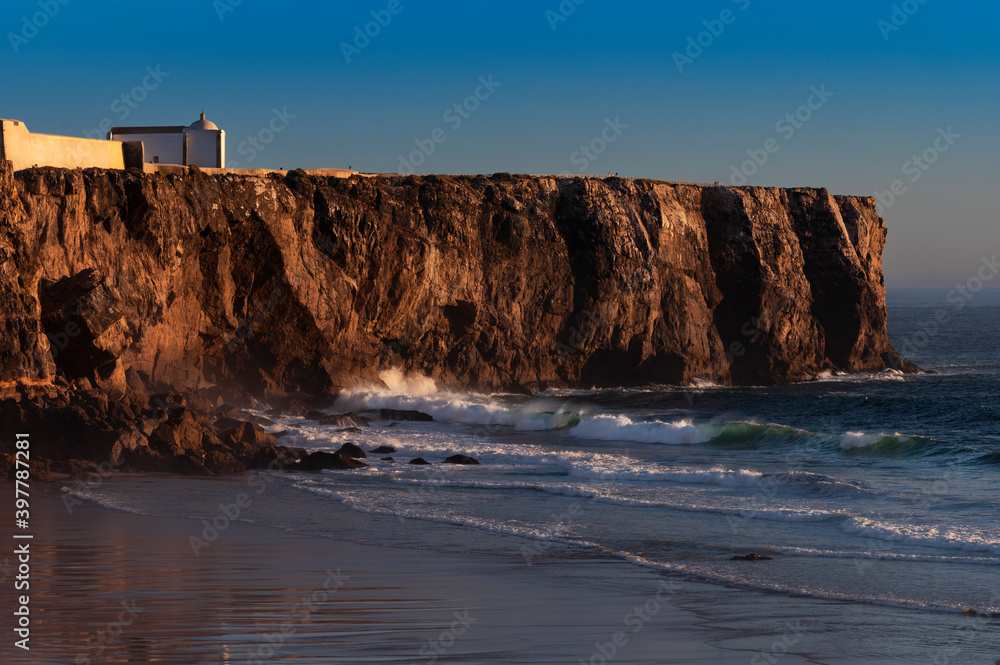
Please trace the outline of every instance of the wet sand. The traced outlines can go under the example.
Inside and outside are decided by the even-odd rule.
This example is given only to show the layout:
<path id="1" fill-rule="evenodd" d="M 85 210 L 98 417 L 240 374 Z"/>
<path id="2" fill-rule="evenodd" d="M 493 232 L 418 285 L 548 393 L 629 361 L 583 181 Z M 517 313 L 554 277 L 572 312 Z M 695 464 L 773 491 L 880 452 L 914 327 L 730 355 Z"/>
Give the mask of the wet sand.
<path id="1" fill-rule="evenodd" d="M 585 560 L 525 567 L 503 558 L 359 545 L 326 538 L 294 535 L 278 529 L 235 522 L 195 556 L 189 538 L 202 532 L 199 520 L 132 515 L 84 502 L 67 514 L 57 483 L 35 485 L 32 491 L 31 652 L 13 648 L 11 615 L 7 614 L 0 660 L 4 663 L 58 664 L 77 663 L 297 663 L 598 663 L 749 663 L 767 639 L 758 639 L 743 652 L 709 646 L 728 635 L 675 603 L 668 579 L 639 570 L 626 572 L 628 593 L 621 593 L 620 563 Z M 616 585 L 582 583 L 599 577 L 591 567 L 616 566 Z M 4 608 L 14 605 L 13 577 L 8 567 L 1 571 Z M 13 505 L 13 487 L 8 483 L 0 486 L 0 505 Z M 807 661 L 782 653 L 781 662 L 790 665 Z M 11 543 L 9 526 L 2 536 Z"/>

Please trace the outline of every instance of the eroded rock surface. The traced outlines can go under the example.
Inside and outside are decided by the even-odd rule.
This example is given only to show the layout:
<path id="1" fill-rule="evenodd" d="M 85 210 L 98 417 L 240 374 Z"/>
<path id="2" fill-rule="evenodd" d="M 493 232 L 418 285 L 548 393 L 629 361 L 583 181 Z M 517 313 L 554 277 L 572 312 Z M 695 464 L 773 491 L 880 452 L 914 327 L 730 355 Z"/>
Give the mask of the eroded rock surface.
<path id="1" fill-rule="evenodd" d="M 15 173 L 0 167 L 2 291 L 8 325 L 3 330 L 0 379 L 50 379 L 56 372 L 44 331 L 58 330 L 67 307 L 46 307 L 46 294 L 70 279 L 90 289 L 74 300 L 101 304 L 109 293 L 119 294 L 93 317 L 91 352 L 121 348 L 121 363 L 156 382 L 185 387 L 233 383 L 252 393 L 334 393 L 341 386 L 378 381 L 377 371 L 392 366 L 421 372 L 450 387 L 528 391 L 551 387 L 655 383 L 785 383 L 825 370 L 874 371 L 887 367 L 888 346 L 881 259 L 887 232 L 871 198 L 832 196 L 826 190 L 702 187 L 639 180 L 514 177 L 429 177 L 321 178 L 292 172 L 287 178 L 148 174 L 125 171 L 31 169 Z"/>
<path id="2" fill-rule="evenodd" d="M 0 419 L 7 428 L 33 426 L 48 436 L 44 454 L 61 469 L 80 470 L 88 460 L 130 468 L 204 473 L 229 472 L 303 457 L 248 421 L 269 425 L 273 421 L 241 412 L 265 404 L 269 417 L 303 416 L 343 427 L 366 427 L 367 420 L 353 414 L 329 416 L 318 410 L 344 387 L 379 384 L 382 370 L 422 373 L 447 388 L 528 393 L 546 388 L 662 384 L 778 384 L 805 379 L 826 370 L 857 372 L 915 368 L 888 345 L 881 259 L 887 231 L 871 197 L 832 196 L 826 190 L 706 187 L 641 180 L 512 176 L 327 178 L 292 172 L 287 177 L 142 174 L 136 171 L 29 169 L 15 173 L 0 161 L 0 399 Z"/>

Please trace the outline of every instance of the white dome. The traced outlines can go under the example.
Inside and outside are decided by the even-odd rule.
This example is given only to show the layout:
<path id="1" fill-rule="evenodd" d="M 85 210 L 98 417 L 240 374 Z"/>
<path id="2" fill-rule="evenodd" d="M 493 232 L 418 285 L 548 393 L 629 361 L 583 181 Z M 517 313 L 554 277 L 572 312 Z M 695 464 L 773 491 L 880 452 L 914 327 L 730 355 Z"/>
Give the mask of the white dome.
<path id="1" fill-rule="evenodd" d="M 212 122 L 206 120 L 204 111 L 200 115 L 200 119 L 189 125 L 188 129 L 203 130 L 218 130 L 219 128 Z"/>

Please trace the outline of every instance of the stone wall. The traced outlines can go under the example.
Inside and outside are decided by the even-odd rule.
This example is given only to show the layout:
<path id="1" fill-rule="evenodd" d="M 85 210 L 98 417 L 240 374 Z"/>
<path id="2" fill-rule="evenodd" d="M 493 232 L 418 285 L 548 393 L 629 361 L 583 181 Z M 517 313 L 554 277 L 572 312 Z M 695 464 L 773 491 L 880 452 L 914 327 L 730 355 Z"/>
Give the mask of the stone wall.
<path id="1" fill-rule="evenodd" d="M 14 120 L 3 120 L 0 135 L 0 157 L 12 162 L 14 171 L 40 166 L 64 168 L 103 168 L 124 169 L 123 147 L 121 142 L 30 133 L 24 123 Z"/>

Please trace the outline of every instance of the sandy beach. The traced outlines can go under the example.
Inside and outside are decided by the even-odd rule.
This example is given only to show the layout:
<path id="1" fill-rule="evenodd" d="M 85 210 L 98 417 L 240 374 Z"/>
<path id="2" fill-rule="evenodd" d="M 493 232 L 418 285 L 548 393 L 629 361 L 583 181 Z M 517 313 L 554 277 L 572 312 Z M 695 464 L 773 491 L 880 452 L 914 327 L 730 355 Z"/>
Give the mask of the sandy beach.
<path id="1" fill-rule="evenodd" d="M 360 545 L 321 537 L 306 537 L 244 522 L 233 522 L 207 547 L 194 554 L 191 539 L 204 529 L 197 520 L 142 516 L 73 500 L 69 514 L 58 482 L 34 487 L 31 575 L 31 651 L 13 649 L 9 627 L 1 650 L 3 662 L 62 665 L 69 663 L 397 663 L 746 663 L 760 653 L 716 648 L 708 643 L 734 637 L 675 602 L 692 591 L 681 583 L 613 561 L 578 561 L 527 567 L 509 557 L 488 557 Z M 580 584 L 595 577 L 586 567 L 618 566 L 615 585 Z M 740 649 L 767 650 L 781 635 L 746 640 Z M 237 479 L 202 481 L 227 493 Z M 12 497 L 12 487 L 4 484 L 0 493 L 5 503 Z M 171 483 L 170 478 L 144 478 L 141 483 Z M 782 663 L 808 662 L 782 653 Z M 9 574 L 4 585 L 5 600 L 12 596 Z"/>

